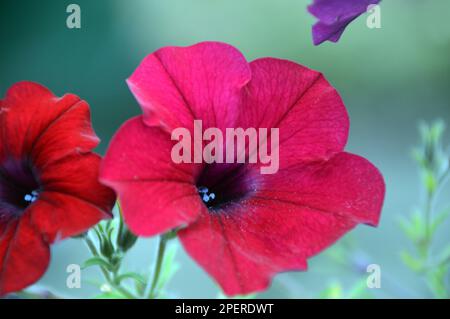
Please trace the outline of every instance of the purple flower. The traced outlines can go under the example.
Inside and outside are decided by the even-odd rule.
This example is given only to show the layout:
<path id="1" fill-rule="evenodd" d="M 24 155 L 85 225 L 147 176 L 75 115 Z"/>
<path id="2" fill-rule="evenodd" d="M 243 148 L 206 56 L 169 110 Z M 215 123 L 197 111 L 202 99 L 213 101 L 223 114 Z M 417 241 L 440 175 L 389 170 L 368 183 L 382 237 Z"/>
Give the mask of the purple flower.
<path id="1" fill-rule="evenodd" d="M 320 20 L 313 26 L 312 31 L 314 45 L 318 45 L 327 40 L 334 42 L 338 41 L 348 24 L 366 11 L 368 6 L 372 4 L 377 4 L 382 0 L 314 0 L 313 4 L 308 7 L 308 11 L 317 18 Z"/>

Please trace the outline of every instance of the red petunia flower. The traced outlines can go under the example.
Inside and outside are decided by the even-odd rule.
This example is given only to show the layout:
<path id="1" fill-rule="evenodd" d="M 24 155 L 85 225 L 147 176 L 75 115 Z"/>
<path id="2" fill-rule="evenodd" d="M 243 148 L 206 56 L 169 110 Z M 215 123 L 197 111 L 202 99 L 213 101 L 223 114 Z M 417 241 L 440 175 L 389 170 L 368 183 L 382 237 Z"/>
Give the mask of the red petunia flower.
<path id="1" fill-rule="evenodd" d="M 336 91 L 321 74 L 292 62 L 271 58 L 264 58 L 248 63 L 240 52 L 226 44 L 207 42 L 184 48 L 170 47 L 161 49 L 146 58 L 127 82 L 145 113 L 124 123 L 113 139 L 101 168 L 101 181 L 116 190 L 120 199 L 126 223 L 137 235 L 152 236 L 179 227 L 178 235 L 185 249 L 221 286 L 228 295 L 252 293 L 266 289 L 275 274 L 284 271 L 303 270 L 307 269 L 307 259 L 329 246 L 358 223 L 378 224 L 385 191 L 383 178 L 376 168 L 365 159 L 343 151 L 348 136 L 349 122 L 345 107 Z M 271 175 L 262 175 L 259 169 L 262 164 L 190 164 L 186 163 L 176 164 L 171 160 L 171 150 L 175 142 L 171 140 L 171 131 L 180 127 L 193 129 L 193 119 L 202 119 L 204 128 L 279 128 L 279 172 Z M 205 191 L 215 195 L 214 199 L 202 201 Z"/>
<path id="2" fill-rule="evenodd" d="M 100 143 L 91 126 L 89 105 L 74 95 L 68 94 L 61 98 L 55 97 L 46 87 L 30 82 L 22 82 L 14 85 L 8 90 L 4 99 L 0 101 L 0 295 L 20 290 L 37 281 L 45 272 L 49 263 L 50 255 L 49 245 L 59 240 L 82 233 L 101 220 L 110 216 L 115 200 L 113 191 L 98 183 L 98 170 L 101 158 L 90 151 Z"/>

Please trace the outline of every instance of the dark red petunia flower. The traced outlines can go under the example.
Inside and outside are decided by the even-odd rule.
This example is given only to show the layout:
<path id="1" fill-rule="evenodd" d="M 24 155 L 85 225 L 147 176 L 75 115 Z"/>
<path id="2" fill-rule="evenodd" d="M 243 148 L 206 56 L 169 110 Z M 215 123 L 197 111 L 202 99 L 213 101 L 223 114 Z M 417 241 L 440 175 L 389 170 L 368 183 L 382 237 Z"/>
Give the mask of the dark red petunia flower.
<path id="1" fill-rule="evenodd" d="M 121 202 L 126 223 L 137 235 L 150 236 L 180 228 L 178 235 L 187 252 L 217 281 L 228 295 L 245 294 L 267 289 L 272 277 L 278 272 L 307 269 L 307 259 L 326 248 L 359 223 L 378 225 L 385 189 L 383 179 L 378 170 L 365 159 L 343 151 L 348 136 L 349 122 L 345 107 L 338 94 L 320 73 L 289 61 L 271 58 L 264 58 L 248 63 L 239 51 L 227 44 L 207 42 L 184 48 L 170 47 L 161 49 L 146 58 L 127 82 L 145 113 L 124 123 L 113 139 L 101 168 L 101 181 L 115 189 Z M 202 119 L 203 127 L 232 128 L 279 128 L 279 172 L 271 175 L 261 175 L 258 164 L 175 164 L 171 158 L 171 150 L 175 142 L 170 139 L 172 130 L 179 127 L 192 129 L 194 119 Z M 211 201 L 202 201 L 201 196 L 206 188 L 217 196 Z"/>
<path id="2" fill-rule="evenodd" d="M 113 191 L 98 183 L 98 171 L 101 158 L 91 151 L 99 142 L 91 126 L 89 105 L 73 94 L 68 94 L 61 98 L 56 97 L 47 89 L 41 85 L 29 82 L 22 82 L 14 85 L 8 90 L 4 99 L 0 101 L 0 295 L 20 290 L 37 281 L 45 272 L 49 263 L 50 255 L 49 245 L 59 240 L 82 233 L 104 218 L 110 217 L 115 200 Z"/>

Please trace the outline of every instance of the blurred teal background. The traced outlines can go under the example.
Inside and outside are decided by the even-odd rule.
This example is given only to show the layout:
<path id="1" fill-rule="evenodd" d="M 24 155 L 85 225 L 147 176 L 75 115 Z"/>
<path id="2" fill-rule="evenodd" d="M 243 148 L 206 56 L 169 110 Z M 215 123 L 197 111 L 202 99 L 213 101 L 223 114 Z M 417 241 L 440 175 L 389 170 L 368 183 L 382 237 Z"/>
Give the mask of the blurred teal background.
<path id="1" fill-rule="evenodd" d="M 277 276 L 270 289 L 262 297 L 319 297 L 326 288 L 342 286 L 344 292 L 350 291 L 355 284 L 368 278 L 364 266 L 373 263 L 380 264 L 382 272 L 382 288 L 371 292 L 376 297 L 430 297 L 424 282 L 403 265 L 398 253 L 411 245 L 399 229 L 397 221 L 400 215 L 407 215 L 421 200 L 417 171 L 411 157 L 411 148 L 418 140 L 417 125 L 418 121 L 441 118 L 450 124 L 450 0 L 383 0 L 381 4 L 382 29 L 367 29 L 364 15 L 349 27 L 338 44 L 326 43 L 316 48 L 312 44 L 310 29 L 315 19 L 305 11 L 311 0 L 103 0 L 45 1 L 1 0 L 0 5 L 0 96 L 12 83 L 22 80 L 32 80 L 43 84 L 59 95 L 70 91 L 88 101 L 92 108 L 94 127 L 103 141 L 98 151 L 104 152 L 113 133 L 128 118 L 141 112 L 124 81 L 146 55 L 163 46 L 174 45 L 188 45 L 207 40 L 223 41 L 238 47 L 249 60 L 265 56 L 290 59 L 322 72 L 341 93 L 352 119 L 348 150 L 369 158 L 382 172 L 387 182 L 387 193 L 381 223 L 378 228 L 360 226 L 330 250 L 310 260 L 310 271 L 303 273 L 288 273 Z M 39 284 L 58 294 L 69 297 L 90 297 L 99 291 L 88 279 L 101 279 L 97 269 L 84 270 L 82 289 L 66 289 L 66 265 L 74 263 L 80 264 L 89 256 L 82 241 L 68 240 L 54 246 L 51 267 Z M 216 297 L 219 288 L 180 248 L 177 259 L 182 267 L 169 285 L 173 297 Z M 126 265 L 129 270 L 148 271 L 155 256 L 156 247 L 153 240 L 143 240 L 129 254 Z M 82 29 L 66 28 L 66 8 L 72 2 L 81 6 Z M 348 244 L 352 247 L 348 257 L 342 252 Z M 448 232 L 440 239 L 448 241 Z"/>

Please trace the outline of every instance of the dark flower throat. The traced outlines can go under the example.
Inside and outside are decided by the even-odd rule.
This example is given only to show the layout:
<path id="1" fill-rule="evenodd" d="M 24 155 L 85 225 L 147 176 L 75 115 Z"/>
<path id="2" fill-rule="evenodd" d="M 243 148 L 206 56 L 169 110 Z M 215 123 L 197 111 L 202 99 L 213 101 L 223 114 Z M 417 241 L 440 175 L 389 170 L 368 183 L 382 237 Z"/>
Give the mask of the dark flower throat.
<path id="1" fill-rule="evenodd" d="M 209 164 L 204 168 L 197 181 L 197 188 L 199 196 L 211 212 L 214 212 L 225 208 L 230 205 L 235 204 L 249 195 L 253 188 L 251 184 L 251 179 L 245 165 L 241 164 Z"/>
<path id="2" fill-rule="evenodd" d="M 32 166 L 23 161 L 14 161 L 10 160 L 0 164 L 0 217 L 8 214 L 13 215 L 19 214 L 38 199 L 40 191 L 39 183 L 33 171 Z"/>

